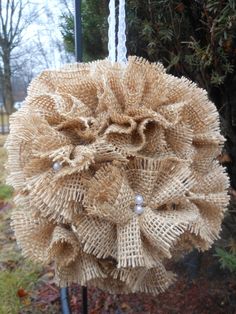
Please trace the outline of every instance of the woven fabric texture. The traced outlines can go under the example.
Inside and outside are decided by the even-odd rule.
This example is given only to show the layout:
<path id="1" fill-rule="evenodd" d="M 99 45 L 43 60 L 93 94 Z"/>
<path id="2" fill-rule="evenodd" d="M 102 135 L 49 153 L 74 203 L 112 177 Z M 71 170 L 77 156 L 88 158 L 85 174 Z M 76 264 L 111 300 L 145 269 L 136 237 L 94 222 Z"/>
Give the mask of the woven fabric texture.
<path id="1" fill-rule="evenodd" d="M 113 293 L 142 292 L 156 294 L 165 290 L 175 280 L 175 275 L 165 268 L 166 260 L 186 253 L 195 248 L 202 251 L 208 249 L 219 236 L 222 219 L 228 203 L 228 177 L 217 161 L 224 139 L 220 134 L 218 114 L 214 105 L 209 101 L 206 92 L 185 78 L 177 78 L 166 73 L 163 66 L 137 57 L 130 57 L 126 66 L 104 60 L 86 64 L 71 64 L 61 69 L 45 71 L 31 83 L 26 100 L 22 108 L 11 116 L 9 136 L 6 143 L 9 158 L 7 166 L 9 173 L 7 182 L 14 187 L 16 206 L 12 216 L 12 224 L 18 243 L 26 257 L 44 263 L 55 262 L 55 274 L 57 282 L 62 286 L 76 282 L 82 285 L 93 285 Z M 142 196 L 142 203 L 136 211 L 137 196 Z"/>

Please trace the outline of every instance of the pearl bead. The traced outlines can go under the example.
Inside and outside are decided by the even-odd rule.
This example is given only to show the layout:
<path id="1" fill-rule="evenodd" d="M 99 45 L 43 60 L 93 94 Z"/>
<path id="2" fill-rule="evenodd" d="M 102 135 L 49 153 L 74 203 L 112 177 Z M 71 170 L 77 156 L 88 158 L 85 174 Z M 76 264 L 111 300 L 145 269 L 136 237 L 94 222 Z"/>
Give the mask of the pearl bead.
<path id="1" fill-rule="evenodd" d="M 62 167 L 62 165 L 58 162 L 54 162 L 52 167 L 55 172 L 56 170 L 56 172 L 60 170 Z"/>
<path id="2" fill-rule="evenodd" d="M 142 205 L 144 200 L 143 199 L 142 195 L 136 195 L 135 198 L 135 204 L 140 205 Z"/>
<path id="3" fill-rule="evenodd" d="M 144 209 L 141 205 L 136 205 L 134 209 L 135 213 L 139 215 L 141 215 L 143 213 Z"/>

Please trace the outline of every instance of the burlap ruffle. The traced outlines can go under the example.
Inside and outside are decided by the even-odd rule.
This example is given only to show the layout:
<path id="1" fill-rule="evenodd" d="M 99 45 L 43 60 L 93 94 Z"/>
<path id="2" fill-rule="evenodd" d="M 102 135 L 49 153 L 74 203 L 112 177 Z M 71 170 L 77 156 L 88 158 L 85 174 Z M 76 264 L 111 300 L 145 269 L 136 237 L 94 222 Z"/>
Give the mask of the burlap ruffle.
<path id="1" fill-rule="evenodd" d="M 12 217 L 12 223 L 18 243 L 27 257 L 45 263 L 55 261 L 56 279 L 61 286 L 76 282 L 82 285 L 93 285 L 114 293 L 143 292 L 157 294 L 165 290 L 174 279 L 174 275 L 166 271 L 164 264 L 166 258 L 188 252 L 194 247 L 200 250 L 207 250 L 219 235 L 222 218 L 228 202 L 227 190 L 228 179 L 223 169 L 216 160 L 224 140 L 219 131 L 219 118 L 216 110 L 204 91 L 185 78 L 177 78 L 167 74 L 161 64 L 151 64 L 141 58 L 131 57 L 126 66 L 104 60 L 88 64 L 69 65 L 57 71 L 45 71 L 31 83 L 24 106 L 11 117 L 10 133 L 6 145 L 9 155 L 8 164 L 9 174 L 8 181 L 15 189 L 17 206 Z M 142 194 L 144 211 L 139 215 L 134 210 L 136 194 Z M 52 166 L 56 163 L 62 166 L 56 172 Z"/>

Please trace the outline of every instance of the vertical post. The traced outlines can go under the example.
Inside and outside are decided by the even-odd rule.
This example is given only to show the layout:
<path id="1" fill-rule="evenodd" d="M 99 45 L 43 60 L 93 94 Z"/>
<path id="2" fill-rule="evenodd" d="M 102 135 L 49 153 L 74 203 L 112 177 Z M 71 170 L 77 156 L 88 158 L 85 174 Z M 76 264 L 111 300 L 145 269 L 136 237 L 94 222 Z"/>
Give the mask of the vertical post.
<path id="1" fill-rule="evenodd" d="M 64 288 L 66 287 L 60 289 L 60 295 L 61 301 L 62 313 L 65 314 L 71 314 L 69 301 L 68 292 L 68 288 Z"/>
<path id="2" fill-rule="evenodd" d="M 4 113 L 3 104 L 0 108 L 1 122 L 1 133 L 4 134 L 5 127 L 4 124 Z"/>
<path id="3" fill-rule="evenodd" d="M 86 287 L 82 287 L 82 305 L 83 309 L 82 307 L 83 314 L 88 314 L 88 302 L 87 289 Z"/>
<path id="4" fill-rule="evenodd" d="M 82 27 L 81 8 L 81 4 L 82 0 L 74 0 L 74 5 L 75 11 L 74 18 L 74 22 L 75 28 L 74 26 L 75 42 L 75 52 L 76 62 L 82 62 Z M 69 288 L 61 288 L 60 292 L 62 308 L 62 313 L 65 314 L 69 314 L 71 313 L 69 304 L 68 289 Z M 83 314 L 88 314 L 88 304 L 87 289 L 86 287 L 82 287 L 82 310 Z"/>
<path id="5" fill-rule="evenodd" d="M 76 61 L 78 62 L 82 62 L 82 27 L 81 8 L 81 1 L 83 0 L 75 0 L 75 24 L 74 22 L 75 28 L 75 51 Z"/>
<path id="6" fill-rule="evenodd" d="M 75 51 L 76 61 L 78 62 L 82 62 L 83 57 L 82 48 L 82 25 L 81 6 L 82 0 L 74 0 L 75 2 L 75 47 Z M 82 287 L 82 310 L 83 314 L 88 314 L 88 302 L 87 289 L 86 287 Z"/>

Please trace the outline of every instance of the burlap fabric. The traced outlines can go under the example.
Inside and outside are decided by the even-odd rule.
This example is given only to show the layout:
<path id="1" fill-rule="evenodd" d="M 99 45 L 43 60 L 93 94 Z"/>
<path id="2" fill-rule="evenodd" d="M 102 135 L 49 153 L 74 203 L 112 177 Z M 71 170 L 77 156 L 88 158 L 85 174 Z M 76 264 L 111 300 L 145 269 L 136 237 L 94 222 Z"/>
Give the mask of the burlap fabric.
<path id="1" fill-rule="evenodd" d="M 31 83 L 26 100 L 22 108 L 11 117 L 10 133 L 6 145 L 9 154 L 8 165 L 9 172 L 8 183 L 14 186 L 16 208 L 12 217 L 12 224 L 19 244 L 25 256 L 44 263 L 54 261 L 57 281 L 63 286 L 75 282 L 84 285 L 93 285 L 114 293 L 143 292 L 157 294 L 163 291 L 172 283 L 175 276 L 165 269 L 165 259 L 187 253 L 194 248 L 207 250 L 219 235 L 222 218 L 228 202 L 227 190 L 228 178 L 216 159 L 224 139 L 220 134 L 218 113 L 204 91 L 185 78 L 177 78 L 166 73 L 162 65 L 148 62 L 140 58 L 130 57 L 127 65 L 113 64 L 106 60 L 85 64 L 71 64 L 57 71 L 45 71 Z M 137 194 L 143 196 L 143 213 L 137 213 L 134 209 Z"/>

